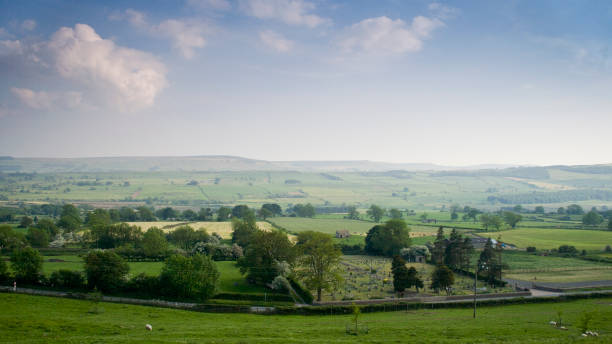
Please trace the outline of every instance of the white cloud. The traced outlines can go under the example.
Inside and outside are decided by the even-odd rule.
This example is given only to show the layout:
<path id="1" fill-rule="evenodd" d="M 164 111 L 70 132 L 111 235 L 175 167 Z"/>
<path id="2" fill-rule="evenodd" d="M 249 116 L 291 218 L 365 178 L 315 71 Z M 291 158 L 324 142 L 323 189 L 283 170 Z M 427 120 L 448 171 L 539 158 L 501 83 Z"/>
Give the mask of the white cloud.
<path id="1" fill-rule="evenodd" d="M 31 31 L 35 29 L 37 25 L 36 21 L 35 21 L 31 19 L 27 19 L 29 20 L 24 20 L 21 24 L 21 28 L 26 31 Z"/>
<path id="2" fill-rule="evenodd" d="M 8 32 L 5 28 L 1 27 L 0 28 L 0 38 L 8 38 L 12 37 L 12 35 L 8 33 Z"/>
<path id="3" fill-rule="evenodd" d="M 162 36 L 169 38 L 173 43 L 174 48 L 179 51 L 182 56 L 187 59 L 191 59 L 195 54 L 193 49 L 205 47 L 206 41 L 203 34 L 208 30 L 205 24 L 196 20 L 180 20 L 170 19 L 162 22 L 157 26 L 153 27 L 152 30 Z"/>
<path id="4" fill-rule="evenodd" d="M 101 38 L 92 27 L 85 24 L 76 24 L 74 28 L 63 27 L 57 31 L 46 45 L 53 66 L 62 77 L 74 81 L 87 88 L 91 88 L 103 98 L 98 100 L 103 103 L 111 101 L 121 109 L 130 110 L 141 108 L 153 105 L 156 97 L 166 85 L 165 66 L 150 54 L 137 50 L 116 45 L 113 41 Z"/>
<path id="5" fill-rule="evenodd" d="M 231 5 L 229 1 L 225 0 L 187 0 L 187 4 L 192 7 L 197 8 L 204 9 L 223 10 L 223 11 L 231 9 Z"/>
<path id="6" fill-rule="evenodd" d="M 204 47 L 206 44 L 205 34 L 210 31 L 209 26 L 199 19 L 170 19 L 163 21 L 157 25 L 153 25 L 147 22 L 146 16 L 144 13 L 131 9 L 127 9 L 124 13 L 114 14 L 109 18 L 112 20 L 126 20 L 133 26 L 143 30 L 156 37 L 169 39 L 172 43 L 173 47 L 186 59 L 192 59 L 195 55 L 195 49 Z"/>
<path id="7" fill-rule="evenodd" d="M 3 40 L 1 41 L 0 42 L 0 56 L 7 55 L 21 55 L 23 52 L 23 47 L 20 41 L 18 40 Z"/>
<path id="8" fill-rule="evenodd" d="M 460 14 L 460 10 L 456 8 L 451 7 L 438 3 L 435 2 L 428 5 L 428 9 L 437 17 L 441 19 L 449 19 L 455 17 Z"/>
<path id="9" fill-rule="evenodd" d="M 432 32 L 438 28 L 444 26 L 443 22 L 436 18 L 433 19 L 421 16 L 413 18 L 411 25 L 407 25 L 403 20 L 399 19 L 393 20 L 385 16 L 381 17 L 366 19 L 349 27 L 339 42 L 340 47 L 346 52 L 360 52 L 385 55 L 390 54 L 397 54 L 420 51 L 424 40 L 430 37 Z"/>
<path id="10" fill-rule="evenodd" d="M 326 23 L 330 22 L 330 20 L 311 13 L 316 7 L 313 3 L 302 0 L 240 0 L 240 8 L 248 15 L 261 19 L 275 19 L 291 25 L 301 25 L 313 28 Z"/>
<path id="11" fill-rule="evenodd" d="M 78 107 L 82 102 L 82 93 L 78 92 L 54 92 L 50 93 L 43 91 L 38 92 L 24 88 L 11 88 L 11 92 L 24 104 L 30 108 L 42 110 L 48 110 L 60 108 L 66 108 L 70 109 Z"/>
<path id="12" fill-rule="evenodd" d="M 286 52 L 290 51 L 293 47 L 294 43 L 293 41 L 287 39 L 280 34 L 271 30 L 260 31 L 259 35 L 260 39 L 264 44 L 278 52 Z"/>

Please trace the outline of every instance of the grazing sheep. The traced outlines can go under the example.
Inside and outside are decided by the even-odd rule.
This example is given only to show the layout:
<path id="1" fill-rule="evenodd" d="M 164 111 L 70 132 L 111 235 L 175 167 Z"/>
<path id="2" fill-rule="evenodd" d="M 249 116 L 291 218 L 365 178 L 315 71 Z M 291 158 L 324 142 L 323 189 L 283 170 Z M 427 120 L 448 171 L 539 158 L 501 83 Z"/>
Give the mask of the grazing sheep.
<path id="1" fill-rule="evenodd" d="M 151 331 L 152 331 L 152 325 L 148 324 L 146 324 L 145 327 L 146 330 Z"/>

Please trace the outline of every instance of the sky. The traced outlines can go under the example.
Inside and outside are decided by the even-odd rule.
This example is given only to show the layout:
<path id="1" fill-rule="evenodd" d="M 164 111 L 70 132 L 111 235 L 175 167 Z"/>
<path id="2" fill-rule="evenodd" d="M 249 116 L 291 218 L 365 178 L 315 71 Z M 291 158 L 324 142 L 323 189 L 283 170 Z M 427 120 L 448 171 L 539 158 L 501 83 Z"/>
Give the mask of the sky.
<path id="1" fill-rule="evenodd" d="M 612 163 L 612 51 L 612 1 L 540 0 L 536 1 L 310 0 L 20 1 L 0 0 L 0 155 L 20 157 L 179 156 L 198 155 L 232 155 L 265 160 L 366 160 L 395 162 L 434 163 L 446 165 L 503 164 L 539 165 Z"/>

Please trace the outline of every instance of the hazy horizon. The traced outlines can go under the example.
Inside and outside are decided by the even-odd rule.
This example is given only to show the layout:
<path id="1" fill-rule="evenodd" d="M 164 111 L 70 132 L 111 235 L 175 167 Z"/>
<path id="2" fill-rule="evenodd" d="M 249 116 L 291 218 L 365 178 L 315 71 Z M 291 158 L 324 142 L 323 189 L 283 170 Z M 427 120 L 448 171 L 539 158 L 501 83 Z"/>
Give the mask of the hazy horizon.
<path id="1" fill-rule="evenodd" d="M 608 53 L 612 37 L 612 3 L 561 1 L 419 1 L 245 0 L 203 0 L 131 2 L 111 1 L 79 2 L 59 1 L 0 2 L 0 155 L 22 157 L 172 156 L 229 155 L 269 161 L 332 161 L 363 160 L 396 163 L 429 163 L 448 166 L 609 164 L 612 120 L 612 60 Z"/>

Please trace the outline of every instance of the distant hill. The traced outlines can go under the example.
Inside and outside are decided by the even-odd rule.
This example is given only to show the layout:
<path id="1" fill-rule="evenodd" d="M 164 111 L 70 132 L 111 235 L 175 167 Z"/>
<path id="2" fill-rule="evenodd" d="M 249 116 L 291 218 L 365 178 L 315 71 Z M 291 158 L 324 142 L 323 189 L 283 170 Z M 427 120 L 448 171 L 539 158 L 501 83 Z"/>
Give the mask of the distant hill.
<path id="1" fill-rule="evenodd" d="M 392 163 L 363 160 L 347 161 L 266 161 L 233 156 L 186 156 L 184 157 L 107 157 L 85 158 L 34 158 L 0 157 L 0 172 L 33 172 L 42 173 L 65 172 L 117 172 L 176 171 L 292 171 L 315 172 L 375 172 L 398 171 L 430 171 L 442 176 L 460 176 L 489 175 L 546 178 L 545 167 L 519 167 L 511 165 L 480 165 L 459 167 L 453 166 L 447 166 L 425 163 Z M 594 165 L 592 166 L 556 166 L 564 170 L 585 173 L 605 173 L 612 170 L 612 165 Z"/>

